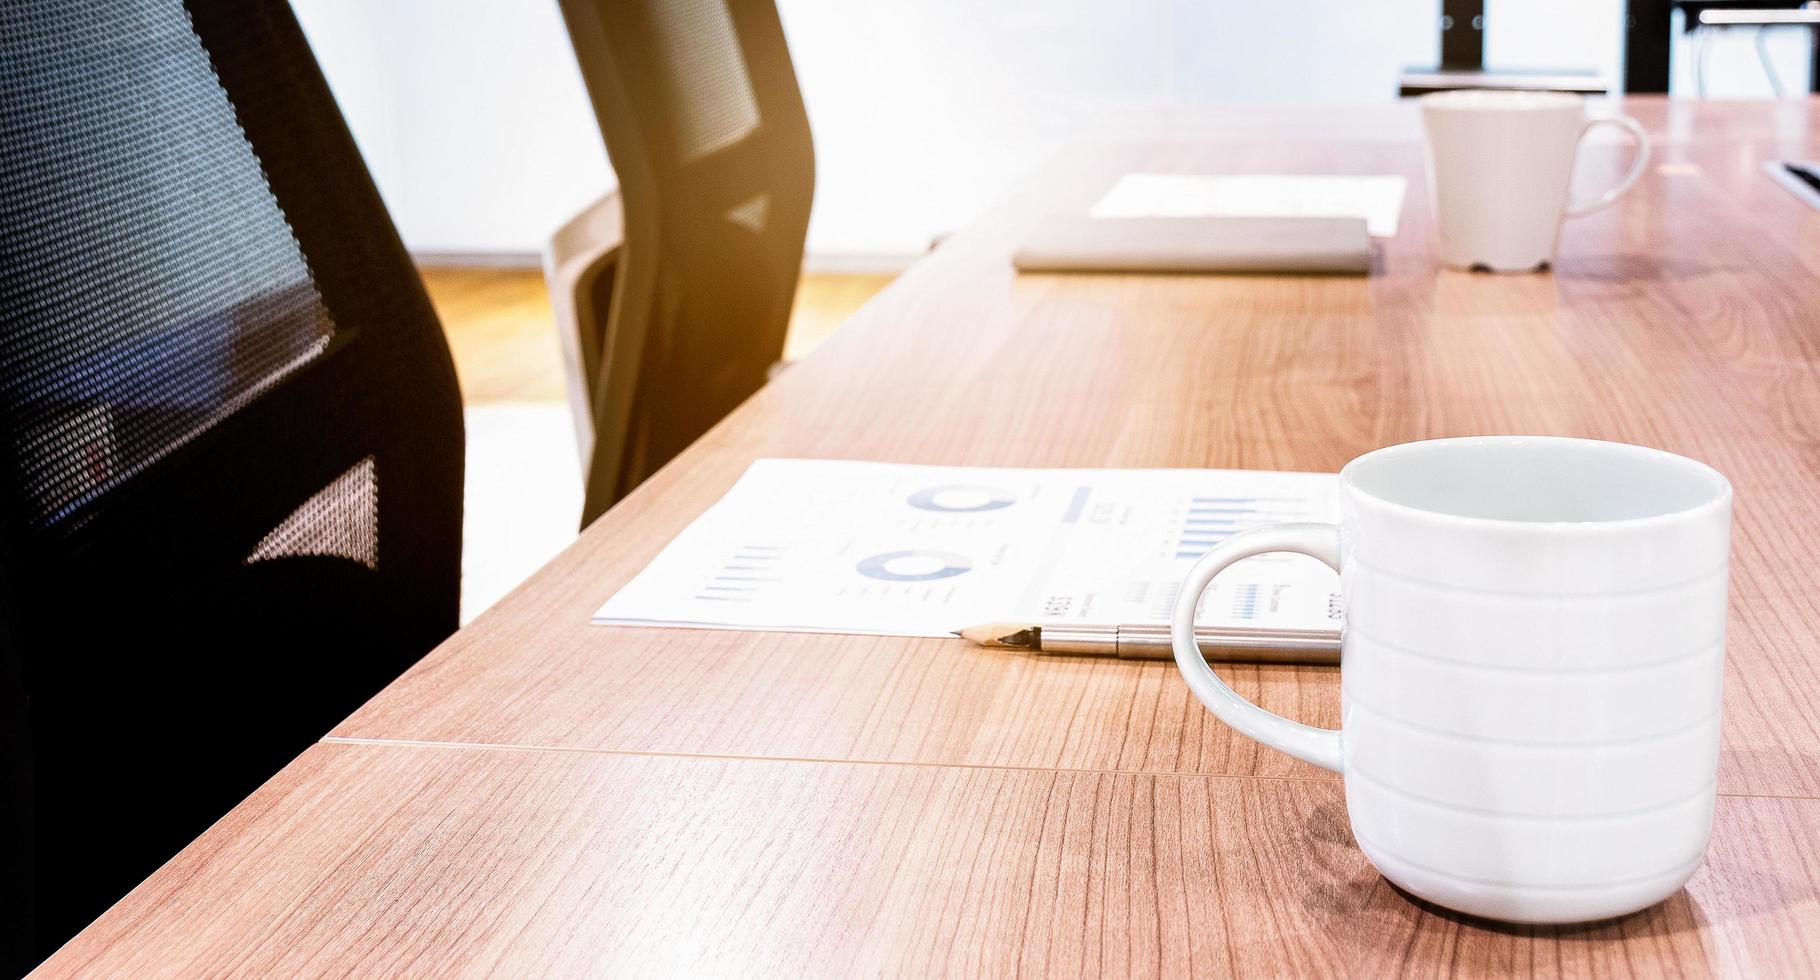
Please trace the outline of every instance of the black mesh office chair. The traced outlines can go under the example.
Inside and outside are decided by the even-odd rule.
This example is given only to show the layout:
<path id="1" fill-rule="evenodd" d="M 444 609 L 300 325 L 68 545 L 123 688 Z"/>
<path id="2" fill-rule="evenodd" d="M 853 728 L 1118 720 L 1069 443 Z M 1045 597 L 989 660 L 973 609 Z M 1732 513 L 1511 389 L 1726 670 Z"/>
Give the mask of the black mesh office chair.
<path id="1" fill-rule="evenodd" d="M 584 525 L 669 460 L 764 384 L 781 355 L 799 272 L 814 183 L 814 158 L 808 123 L 778 15 L 772 0 L 560 0 L 574 48 L 620 188 L 570 223 L 553 240 L 548 268 L 562 329 L 587 478 Z"/>
<path id="2" fill-rule="evenodd" d="M 463 443 L 458 386 L 437 320 L 285 0 L 38 0 L 0 5 L 0 423 L 0 736 L 7 740 L 6 932 L 13 966 L 48 953 L 456 627 Z"/>

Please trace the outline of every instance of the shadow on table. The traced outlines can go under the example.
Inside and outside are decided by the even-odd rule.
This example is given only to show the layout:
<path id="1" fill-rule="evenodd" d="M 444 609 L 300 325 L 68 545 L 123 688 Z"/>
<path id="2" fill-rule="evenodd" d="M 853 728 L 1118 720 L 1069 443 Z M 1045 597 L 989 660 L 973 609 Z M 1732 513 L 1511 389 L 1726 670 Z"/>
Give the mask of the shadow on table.
<path id="1" fill-rule="evenodd" d="M 1558 261 L 1555 272 L 1560 279 L 1629 285 L 1658 282 L 1684 283 L 1719 274 L 1735 275 L 1750 272 L 1749 265 L 1735 262 L 1717 262 L 1700 258 L 1640 252 L 1589 252 L 1575 255 L 1565 255 Z"/>
<path id="2" fill-rule="evenodd" d="M 1438 934 L 1450 930 L 1527 939 L 1593 943 L 1618 941 L 1634 937 L 1697 936 L 1708 924 L 1758 918 L 1814 898 L 1814 888 L 1733 854 L 1717 840 L 1691 884 L 1651 908 L 1613 919 L 1571 925 L 1523 925 L 1494 921 L 1450 910 L 1405 892 L 1381 876 L 1359 850 L 1352 835 L 1343 803 L 1336 800 L 1311 810 L 1304 827 L 1309 844 L 1308 858 L 1315 866 L 1306 877 L 1306 904 L 1344 925 L 1336 930 L 1336 938 L 1363 951 L 1384 953 L 1401 933 L 1412 948 L 1419 933 Z M 1724 895 L 1724 908 L 1708 910 L 1695 892 L 1709 892 L 1702 884 L 1718 882 Z M 1732 826 L 1733 835 L 1744 836 L 1749 828 Z"/>

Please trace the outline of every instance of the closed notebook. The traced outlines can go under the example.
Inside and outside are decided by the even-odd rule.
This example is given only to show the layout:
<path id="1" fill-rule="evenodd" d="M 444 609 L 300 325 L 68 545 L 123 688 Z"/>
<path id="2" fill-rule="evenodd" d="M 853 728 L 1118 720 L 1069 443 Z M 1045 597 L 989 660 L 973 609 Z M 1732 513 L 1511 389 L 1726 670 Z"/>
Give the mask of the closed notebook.
<path id="1" fill-rule="evenodd" d="M 1358 217 L 1162 217 L 1098 218 L 1079 213 L 1050 215 L 1027 238 L 1012 258 L 1016 269 L 1026 272 L 1158 272 L 1366 274 L 1370 269 L 1371 246 L 1365 219 Z"/>

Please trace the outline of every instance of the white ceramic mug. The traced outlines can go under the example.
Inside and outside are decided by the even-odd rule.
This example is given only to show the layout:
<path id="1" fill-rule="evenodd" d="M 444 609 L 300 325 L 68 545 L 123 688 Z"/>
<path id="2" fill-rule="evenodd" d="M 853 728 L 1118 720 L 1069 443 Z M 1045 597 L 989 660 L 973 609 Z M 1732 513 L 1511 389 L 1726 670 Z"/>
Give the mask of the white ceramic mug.
<path id="1" fill-rule="evenodd" d="M 1646 908 L 1679 890 L 1703 860 L 1715 804 L 1731 497 L 1728 481 L 1709 466 L 1665 452 L 1617 443 L 1550 437 L 1479 437 L 1419 442 L 1377 450 L 1352 461 L 1340 472 L 1341 524 L 1286 524 L 1243 531 L 1204 556 L 1187 577 L 1171 632 L 1177 663 L 1192 692 L 1223 722 L 1265 744 L 1342 774 L 1351 826 L 1362 851 L 1388 880 L 1421 898 L 1470 914 L 1528 924 L 1591 921 Z M 1312 555 L 1339 570 L 1344 608 L 1340 730 L 1319 729 L 1278 716 L 1240 697 L 1209 668 L 1193 639 L 1199 597 L 1221 569 L 1245 557 L 1279 550 Z"/>
<path id="2" fill-rule="evenodd" d="M 1633 186 L 1643 173 L 1649 157 L 1648 135 L 1636 121 L 1623 115 L 1588 120 L 1583 97 L 1562 93 L 1464 90 L 1430 94 L 1420 99 L 1428 149 L 1431 200 L 1437 217 L 1442 261 L 1451 266 L 1505 272 L 1530 272 L 1553 261 L 1562 218 L 1583 215 L 1610 205 Z M 1598 125 L 1613 125 L 1630 132 L 1637 144 L 1636 158 L 1629 172 L 1615 187 L 1589 202 L 1569 204 L 1572 169 L 1583 135 Z"/>

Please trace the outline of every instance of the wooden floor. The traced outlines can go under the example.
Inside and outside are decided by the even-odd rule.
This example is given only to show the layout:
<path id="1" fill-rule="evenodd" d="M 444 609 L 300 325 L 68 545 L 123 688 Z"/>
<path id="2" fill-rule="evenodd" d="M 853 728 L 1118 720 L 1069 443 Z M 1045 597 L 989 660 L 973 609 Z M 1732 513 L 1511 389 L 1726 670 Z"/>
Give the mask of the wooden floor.
<path id="1" fill-rule="evenodd" d="M 422 268 L 423 280 L 446 332 L 455 359 L 465 405 L 505 402 L 561 402 L 566 398 L 550 300 L 540 271 L 523 269 L 459 268 Z"/>
<path id="2" fill-rule="evenodd" d="M 578 530 L 582 487 L 551 305 L 540 271 L 529 269 L 435 267 L 420 270 L 450 342 L 466 406 L 468 456 L 464 532 L 461 622 L 469 622 L 573 541 Z M 802 279 L 786 343 L 786 360 L 805 357 L 894 277 L 883 275 L 808 275 Z"/>
<path id="3" fill-rule="evenodd" d="M 540 271 L 527 269 L 425 267 L 421 269 L 427 289 L 449 336 L 466 404 L 470 406 L 503 402 L 562 402 L 566 398 L 550 300 Z M 805 274 L 799 287 L 786 345 L 785 360 L 797 360 L 807 355 L 894 277 L 887 275 L 851 275 Z"/>

